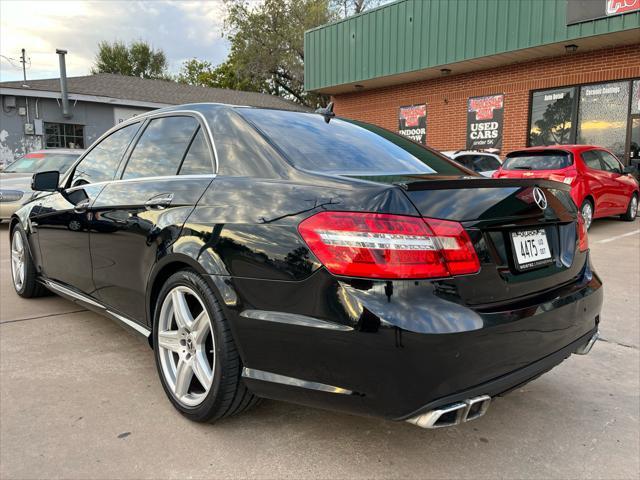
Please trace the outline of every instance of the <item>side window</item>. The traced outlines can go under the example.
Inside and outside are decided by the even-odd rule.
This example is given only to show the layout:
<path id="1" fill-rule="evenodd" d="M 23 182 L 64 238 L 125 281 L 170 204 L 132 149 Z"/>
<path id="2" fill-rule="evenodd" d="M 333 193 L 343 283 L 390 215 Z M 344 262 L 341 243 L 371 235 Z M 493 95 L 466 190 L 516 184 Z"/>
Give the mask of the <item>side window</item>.
<path id="1" fill-rule="evenodd" d="M 104 139 L 94 147 L 76 167 L 72 177 L 71 186 L 112 180 L 115 174 L 122 157 L 135 134 L 140 126 L 140 123 L 134 123 L 116 131 Z"/>
<path id="2" fill-rule="evenodd" d="M 600 155 L 605 170 L 610 172 L 622 174 L 622 168 L 618 160 L 609 153 L 605 151 L 597 151 Z"/>
<path id="3" fill-rule="evenodd" d="M 138 141 L 127 164 L 122 179 L 176 175 L 190 141 L 198 125 L 195 118 L 187 116 L 177 116 L 173 117 L 162 117 L 151 120 Z"/>
<path id="4" fill-rule="evenodd" d="M 478 172 L 483 171 L 487 171 L 496 170 L 501 166 L 498 160 L 488 155 L 478 155 L 474 157 L 474 162 L 473 169 Z"/>
<path id="5" fill-rule="evenodd" d="M 473 169 L 473 164 L 472 159 L 473 161 L 473 156 L 469 155 L 463 155 L 458 157 L 457 158 L 456 156 L 455 161 L 464 166 L 470 169 Z"/>
<path id="6" fill-rule="evenodd" d="M 203 129 L 201 127 L 197 133 L 190 146 L 179 171 L 179 175 L 188 175 L 209 174 L 213 174 L 213 167 L 211 155 L 205 138 Z"/>
<path id="7" fill-rule="evenodd" d="M 595 170 L 602 170 L 602 166 L 600 162 L 600 157 L 596 150 L 590 150 L 582 152 L 582 157 L 583 161 L 588 168 Z"/>

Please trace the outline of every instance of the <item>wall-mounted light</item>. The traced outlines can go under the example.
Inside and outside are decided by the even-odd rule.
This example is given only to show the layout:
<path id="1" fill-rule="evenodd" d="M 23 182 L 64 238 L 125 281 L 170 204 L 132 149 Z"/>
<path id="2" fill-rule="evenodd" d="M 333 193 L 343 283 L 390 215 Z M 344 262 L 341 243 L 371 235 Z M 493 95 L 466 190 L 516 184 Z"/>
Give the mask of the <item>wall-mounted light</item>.
<path id="1" fill-rule="evenodd" d="M 359 84 L 355 84 L 354 87 L 357 90 L 361 90 L 365 88 L 364 85 Z"/>
<path id="2" fill-rule="evenodd" d="M 575 53 L 578 49 L 578 46 L 574 44 L 568 44 L 570 45 L 565 45 L 565 52 L 569 54 L 571 53 Z"/>
<path id="3" fill-rule="evenodd" d="M 440 71 L 442 76 L 446 76 L 450 74 L 451 74 L 452 70 L 447 68 L 441 68 Z"/>

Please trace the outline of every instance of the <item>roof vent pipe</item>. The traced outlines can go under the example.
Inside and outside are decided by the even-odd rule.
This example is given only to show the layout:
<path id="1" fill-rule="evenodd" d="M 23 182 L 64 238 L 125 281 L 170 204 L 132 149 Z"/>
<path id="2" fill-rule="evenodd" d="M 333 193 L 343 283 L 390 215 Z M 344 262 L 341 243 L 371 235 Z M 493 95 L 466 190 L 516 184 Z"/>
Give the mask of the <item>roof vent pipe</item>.
<path id="1" fill-rule="evenodd" d="M 68 50 L 56 49 L 56 53 L 58 54 L 59 58 L 60 78 L 60 82 L 62 102 L 62 111 L 63 117 L 68 118 L 72 117 L 69 106 L 68 90 L 67 86 L 66 63 L 65 56 Z"/>

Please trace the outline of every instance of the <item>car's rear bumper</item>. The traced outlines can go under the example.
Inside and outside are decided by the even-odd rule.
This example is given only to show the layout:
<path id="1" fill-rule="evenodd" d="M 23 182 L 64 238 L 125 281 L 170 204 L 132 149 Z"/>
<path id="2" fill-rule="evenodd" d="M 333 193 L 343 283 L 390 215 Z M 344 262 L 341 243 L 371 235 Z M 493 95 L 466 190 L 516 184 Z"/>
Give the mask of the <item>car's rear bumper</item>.
<path id="1" fill-rule="evenodd" d="M 225 283 L 232 291 L 222 296 L 245 365 L 244 380 L 255 393 L 266 397 L 349 412 L 401 420 L 426 410 L 477 394 L 494 396 L 530 380 L 556 365 L 589 340 L 597 328 L 602 301 L 601 282 L 587 264 L 579 279 L 552 291 L 499 308 L 471 308 L 458 303 L 454 293 L 438 282 L 342 282 L 320 271 L 304 282 L 284 282 L 238 279 Z"/>

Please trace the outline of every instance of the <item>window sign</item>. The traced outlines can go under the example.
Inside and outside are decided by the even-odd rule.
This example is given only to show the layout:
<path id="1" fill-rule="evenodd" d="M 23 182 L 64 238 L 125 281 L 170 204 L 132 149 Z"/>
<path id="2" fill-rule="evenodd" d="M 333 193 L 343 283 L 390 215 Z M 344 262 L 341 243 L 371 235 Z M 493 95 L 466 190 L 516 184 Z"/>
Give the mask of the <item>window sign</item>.
<path id="1" fill-rule="evenodd" d="M 399 133 L 404 136 L 414 141 L 424 145 L 426 144 L 426 104 L 421 104 L 420 105 L 402 106 L 399 110 Z"/>
<path id="2" fill-rule="evenodd" d="M 532 97 L 529 138 L 529 146 L 541 146 L 573 143 L 573 116 L 575 108 L 575 87 L 535 92 Z"/>
<path id="3" fill-rule="evenodd" d="M 591 144 L 605 147 L 620 157 L 624 157 L 628 114 L 630 81 L 618 82 L 583 86 L 580 90 L 579 113 L 579 118 L 577 136 L 577 142 L 581 144 Z"/>
<path id="4" fill-rule="evenodd" d="M 466 149 L 490 149 L 500 151 L 502 143 L 502 132 L 504 112 L 504 95 L 493 95 L 491 96 L 468 98 L 467 121 L 467 136 Z"/>

